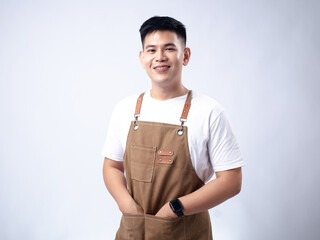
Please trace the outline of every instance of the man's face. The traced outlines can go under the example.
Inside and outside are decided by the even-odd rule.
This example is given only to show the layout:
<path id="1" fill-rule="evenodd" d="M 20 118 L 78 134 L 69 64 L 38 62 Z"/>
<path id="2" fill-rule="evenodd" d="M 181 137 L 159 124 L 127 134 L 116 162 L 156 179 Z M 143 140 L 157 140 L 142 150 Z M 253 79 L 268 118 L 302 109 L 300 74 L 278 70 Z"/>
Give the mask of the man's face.
<path id="1" fill-rule="evenodd" d="M 175 32 L 169 31 L 156 31 L 146 35 L 144 43 L 144 48 L 139 55 L 141 63 L 143 67 L 146 71 L 152 81 L 152 84 L 156 84 L 160 86 L 174 86 L 181 83 L 181 74 L 183 65 L 187 65 L 190 57 L 190 48 L 185 48 L 183 40 L 179 38 Z"/>

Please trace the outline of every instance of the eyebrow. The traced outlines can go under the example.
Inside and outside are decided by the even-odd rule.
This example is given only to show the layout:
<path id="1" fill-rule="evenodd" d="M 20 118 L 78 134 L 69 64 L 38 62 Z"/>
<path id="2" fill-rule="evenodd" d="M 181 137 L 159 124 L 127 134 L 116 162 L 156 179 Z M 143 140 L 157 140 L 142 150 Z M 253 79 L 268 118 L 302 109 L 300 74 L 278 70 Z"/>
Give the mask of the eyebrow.
<path id="1" fill-rule="evenodd" d="M 168 43 L 163 46 L 167 47 L 170 46 L 176 47 L 177 46 L 173 43 Z M 155 45 L 148 45 L 144 48 L 148 49 L 146 48 L 153 48 L 157 46 Z"/>

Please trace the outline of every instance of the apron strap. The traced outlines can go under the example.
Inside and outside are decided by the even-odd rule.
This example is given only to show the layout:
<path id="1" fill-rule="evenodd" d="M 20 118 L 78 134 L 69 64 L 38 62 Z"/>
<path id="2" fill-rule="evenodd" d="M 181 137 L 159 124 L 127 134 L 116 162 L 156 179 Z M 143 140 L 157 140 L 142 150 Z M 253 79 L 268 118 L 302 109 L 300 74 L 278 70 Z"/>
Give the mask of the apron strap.
<path id="1" fill-rule="evenodd" d="M 187 116 L 191 105 L 192 93 L 191 89 L 188 93 L 184 106 L 180 119 L 180 120 L 183 126 L 183 123 L 187 120 Z"/>
<path id="2" fill-rule="evenodd" d="M 135 111 L 135 112 L 134 116 L 137 121 L 139 116 L 140 116 L 140 112 L 142 103 L 143 97 L 145 93 L 146 92 L 142 93 L 141 93 L 137 100 Z"/>
<path id="3" fill-rule="evenodd" d="M 188 93 L 184 106 L 180 119 L 182 125 L 187 120 L 187 116 L 191 105 L 192 93 L 191 89 Z M 138 98 L 136 103 L 135 114 L 134 113 L 135 120 L 138 120 L 138 118 L 140 115 L 141 108 L 143 97 L 145 93 L 145 92 L 141 94 L 140 95 Z"/>

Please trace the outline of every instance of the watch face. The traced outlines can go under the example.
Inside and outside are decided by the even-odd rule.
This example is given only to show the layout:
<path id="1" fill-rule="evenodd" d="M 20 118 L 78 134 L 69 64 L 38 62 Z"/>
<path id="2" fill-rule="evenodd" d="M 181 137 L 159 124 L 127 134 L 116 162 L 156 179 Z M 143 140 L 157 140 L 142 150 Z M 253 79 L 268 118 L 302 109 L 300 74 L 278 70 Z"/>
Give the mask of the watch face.
<path id="1" fill-rule="evenodd" d="M 174 201 L 170 202 L 170 203 L 175 211 L 179 211 L 182 210 L 182 206 L 179 201 Z"/>

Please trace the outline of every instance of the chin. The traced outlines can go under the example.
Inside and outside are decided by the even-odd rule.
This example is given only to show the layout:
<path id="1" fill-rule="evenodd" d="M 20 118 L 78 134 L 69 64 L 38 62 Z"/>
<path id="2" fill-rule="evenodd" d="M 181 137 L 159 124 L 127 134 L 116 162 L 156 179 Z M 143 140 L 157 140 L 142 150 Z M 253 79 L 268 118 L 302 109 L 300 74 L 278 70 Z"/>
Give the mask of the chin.
<path id="1" fill-rule="evenodd" d="M 164 86 L 169 84 L 171 82 L 167 79 L 153 79 L 152 82 L 157 85 Z"/>

